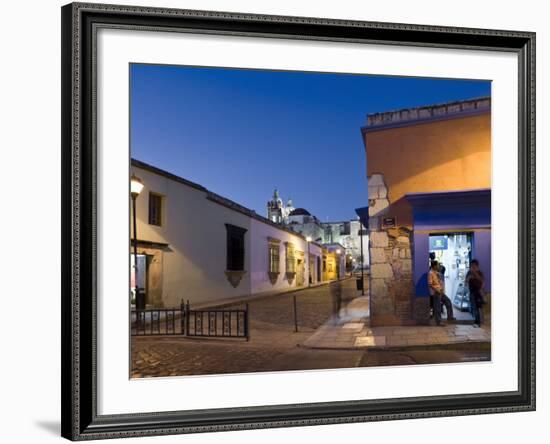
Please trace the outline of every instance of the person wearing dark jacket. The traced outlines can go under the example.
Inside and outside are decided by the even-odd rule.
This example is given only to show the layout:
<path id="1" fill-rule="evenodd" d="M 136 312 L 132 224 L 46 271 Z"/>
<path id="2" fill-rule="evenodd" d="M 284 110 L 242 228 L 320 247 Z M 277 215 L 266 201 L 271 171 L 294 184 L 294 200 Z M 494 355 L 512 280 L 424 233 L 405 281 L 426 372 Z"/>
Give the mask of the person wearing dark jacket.
<path id="1" fill-rule="evenodd" d="M 467 274 L 465 279 L 468 286 L 470 297 L 470 308 L 472 315 L 474 318 L 474 326 L 479 327 L 481 326 L 481 310 L 484 303 L 483 291 L 484 285 L 484 276 L 479 267 L 479 262 L 475 259 L 470 262 L 470 269 Z"/>

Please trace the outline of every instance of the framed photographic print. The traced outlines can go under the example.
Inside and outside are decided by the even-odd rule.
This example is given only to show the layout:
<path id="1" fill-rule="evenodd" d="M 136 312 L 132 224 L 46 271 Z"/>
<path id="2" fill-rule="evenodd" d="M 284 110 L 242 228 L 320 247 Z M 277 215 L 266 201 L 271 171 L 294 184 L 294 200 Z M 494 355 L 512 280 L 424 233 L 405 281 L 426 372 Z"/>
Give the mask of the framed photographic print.
<path id="1" fill-rule="evenodd" d="M 76 440 L 522 411 L 535 409 L 535 66 L 534 33 L 340 20 L 75 3 L 62 7 L 62 436 Z"/>

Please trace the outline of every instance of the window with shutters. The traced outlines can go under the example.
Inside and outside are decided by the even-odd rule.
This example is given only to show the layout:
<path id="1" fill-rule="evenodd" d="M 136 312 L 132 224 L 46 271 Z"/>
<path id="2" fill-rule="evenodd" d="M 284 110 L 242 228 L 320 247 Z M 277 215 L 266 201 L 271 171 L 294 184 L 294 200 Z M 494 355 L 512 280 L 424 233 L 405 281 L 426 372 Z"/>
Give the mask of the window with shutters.
<path id="1" fill-rule="evenodd" d="M 230 224 L 225 224 L 227 235 L 227 260 L 226 269 L 229 271 L 244 271 L 245 253 L 245 237 L 246 229 Z"/>
<path id="2" fill-rule="evenodd" d="M 278 279 L 280 272 L 280 240 L 272 237 L 268 237 L 268 267 L 267 274 L 271 283 L 275 285 Z"/>
<path id="3" fill-rule="evenodd" d="M 294 244 L 287 242 L 286 245 L 286 272 L 289 273 L 295 273 L 296 269 L 295 248 Z"/>
<path id="4" fill-rule="evenodd" d="M 268 272 L 273 273 L 280 273 L 280 241 L 269 237 L 268 242 L 268 258 L 269 268 Z"/>
<path id="5" fill-rule="evenodd" d="M 148 218 L 150 225 L 162 226 L 162 220 L 163 198 L 161 195 L 151 192 L 149 194 L 149 216 Z"/>
<path id="6" fill-rule="evenodd" d="M 345 222 L 341 224 L 340 225 L 340 235 L 349 235 L 350 233 L 350 222 Z"/>

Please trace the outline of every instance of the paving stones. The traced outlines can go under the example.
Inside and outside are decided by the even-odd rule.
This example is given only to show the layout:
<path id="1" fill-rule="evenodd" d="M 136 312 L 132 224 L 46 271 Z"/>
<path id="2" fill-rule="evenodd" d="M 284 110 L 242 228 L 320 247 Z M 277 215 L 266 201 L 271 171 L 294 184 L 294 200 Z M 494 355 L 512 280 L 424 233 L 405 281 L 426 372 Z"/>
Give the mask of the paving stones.
<path id="1" fill-rule="evenodd" d="M 318 288 L 306 290 L 298 296 L 299 332 L 295 333 L 293 324 L 291 298 L 283 295 L 251 304 L 251 342 L 222 339 L 187 339 L 179 337 L 148 337 L 132 338 L 132 378 L 161 376 L 196 375 L 333 368 L 348 368 L 357 366 L 411 364 L 422 362 L 457 362 L 469 359 L 463 357 L 478 353 L 481 359 L 487 359 L 487 348 L 482 352 L 467 348 L 471 344 L 490 344 L 490 327 L 476 328 L 469 325 L 448 324 L 444 327 L 424 326 L 398 327 L 394 326 L 378 327 L 369 327 L 369 297 L 357 297 L 354 280 L 344 281 L 344 300 L 352 300 L 341 310 L 339 318 L 331 317 L 332 303 L 327 289 Z M 455 347 L 442 353 L 451 353 L 446 361 L 437 354 L 442 346 Z M 427 357 L 420 359 L 410 357 L 416 353 L 425 353 Z M 421 350 L 432 350 L 431 354 Z"/>
<path id="2" fill-rule="evenodd" d="M 361 331 L 363 328 L 364 327 L 364 323 L 362 322 L 350 322 L 352 323 L 347 323 L 342 326 L 343 329 L 348 330 Z"/>
<path id="3" fill-rule="evenodd" d="M 338 352 L 324 352 L 308 350 L 297 347 L 318 328 L 326 332 L 333 342 L 344 345 L 348 342 L 364 328 L 363 317 L 368 315 L 368 305 L 360 304 L 360 310 L 347 310 L 348 307 L 357 305 L 353 299 L 358 295 L 353 278 L 342 282 L 343 292 L 342 297 L 343 303 L 352 302 L 341 310 L 341 317 L 336 324 L 347 327 L 336 331 L 330 329 L 330 324 L 326 322 L 332 315 L 333 306 L 329 286 L 321 286 L 296 292 L 298 311 L 298 332 L 294 332 L 293 301 L 293 294 L 276 295 L 249 302 L 251 335 L 250 341 L 234 340 L 212 338 L 208 339 L 193 339 L 182 337 L 132 337 L 132 378 L 183 375 L 196 375 L 238 373 L 319 368 L 342 368 L 360 360 L 360 353 L 346 353 L 344 358 L 338 358 Z M 317 354 L 324 357 L 317 361 Z"/>
<path id="4" fill-rule="evenodd" d="M 491 344 L 490 328 L 476 328 L 470 325 L 459 325 L 449 324 L 440 327 L 432 326 L 409 326 L 365 327 L 356 334 L 352 335 L 343 335 L 343 331 L 358 331 L 358 327 L 354 328 L 344 326 L 334 325 L 324 326 L 302 344 L 307 347 L 328 349 L 333 348 L 355 349 L 388 350 L 393 348 L 446 346 L 461 344 L 478 343 Z"/>
<path id="5" fill-rule="evenodd" d="M 385 346 L 386 344 L 386 337 L 384 336 L 361 336 L 355 338 L 354 345 L 356 347 L 381 346 Z"/>

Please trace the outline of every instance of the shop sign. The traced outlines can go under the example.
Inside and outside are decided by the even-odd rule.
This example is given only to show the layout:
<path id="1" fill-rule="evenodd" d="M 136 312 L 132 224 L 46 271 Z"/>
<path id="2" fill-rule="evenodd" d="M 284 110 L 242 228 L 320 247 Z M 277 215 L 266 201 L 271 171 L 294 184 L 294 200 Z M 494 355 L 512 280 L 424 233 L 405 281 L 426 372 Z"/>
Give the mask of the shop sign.
<path id="1" fill-rule="evenodd" d="M 382 229 L 393 228 L 397 227 L 396 226 L 396 217 L 383 217 L 382 220 Z"/>
<path id="2" fill-rule="evenodd" d="M 446 250 L 448 247 L 448 238 L 445 236 L 430 236 L 429 240 L 430 242 L 430 251 L 441 250 Z"/>

